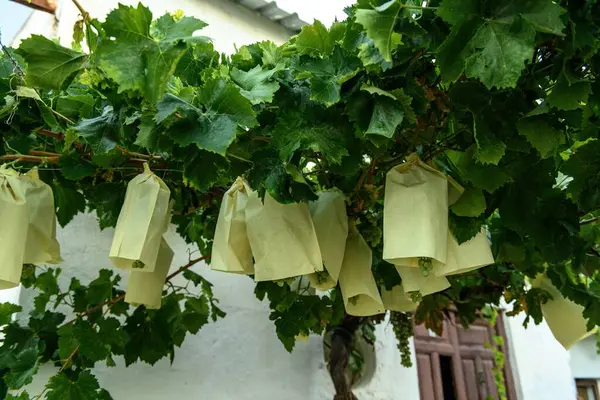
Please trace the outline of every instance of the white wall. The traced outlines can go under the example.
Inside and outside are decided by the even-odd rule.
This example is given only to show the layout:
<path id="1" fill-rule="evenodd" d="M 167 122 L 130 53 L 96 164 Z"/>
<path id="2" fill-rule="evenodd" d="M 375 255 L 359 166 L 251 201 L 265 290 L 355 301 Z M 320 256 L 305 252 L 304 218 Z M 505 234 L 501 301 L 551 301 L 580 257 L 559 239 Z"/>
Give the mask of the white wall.
<path id="1" fill-rule="evenodd" d="M 588 379 L 597 380 L 599 390 L 600 392 L 600 356 L 597 351 L 596 340 L 594 336 L 592 336 L 576 344 L 569 350 L 570 358 L 570 364 L 574 379 Z"/>
<path id="2" fill-rule="evenodd" d="M 155 18 L 159 17 L 166 12 L 173 12 L 181 8 L 187 15 L 196 17 L 210 24 L 200 32 L 213 39 L 217 50 L 222 52 L 231 53 L 235 52 L 235 45 L 239 46 L 265 40 L 270 40 L 280 44 L 286 41 L 291 33 L 283 27 L 254 12 L 227 0 L 144 0 L 143 4 L 150 8 Z M 41 34 L 51 37 L 58 37 L 63 45 L 70 46 L 72 39 L 73 26 L 79 17 L 79 12 L 70 0 L 59 0 L 59 6 L 55 17 L 47 13 L 39 11 L 34 11 L 22 30 L 15 38 L 13 45 L 17 46 L 19 41 L 28 37 L 32 34 Z M 103 20 L 106 14 L 116 7 L 119 2 L 126 5 L 136 6 L 139 0 L 106 0 L 102 1 L 94 0 L 79 0 L 84 9 L 93 17 Z"/>

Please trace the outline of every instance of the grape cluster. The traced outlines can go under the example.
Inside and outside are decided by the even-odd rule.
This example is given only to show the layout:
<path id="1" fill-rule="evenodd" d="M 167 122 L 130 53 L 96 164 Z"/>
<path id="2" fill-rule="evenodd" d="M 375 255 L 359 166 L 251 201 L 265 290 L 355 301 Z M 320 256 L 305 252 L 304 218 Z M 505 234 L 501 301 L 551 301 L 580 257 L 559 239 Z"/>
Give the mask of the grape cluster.
<path id="1" fill-rule="evenodd" d="M 433 269 L 433 262 L 431 258 L 425 257 L 419 257 L 418 264 L 420 268 L 422 273 L 425 277 L 429 276 L 429 275 Z"/>
<path id="2" fill-rule="evenodd" d="M 401 364 L 405 367 L 412 367 L 411 354 L 409 339 L 413 336 L 413 323 L 411 314 L 407 313 L 391 311 L 390 320 L 396 337 L 398 341 L 397 347 L 401 355 Z"/>

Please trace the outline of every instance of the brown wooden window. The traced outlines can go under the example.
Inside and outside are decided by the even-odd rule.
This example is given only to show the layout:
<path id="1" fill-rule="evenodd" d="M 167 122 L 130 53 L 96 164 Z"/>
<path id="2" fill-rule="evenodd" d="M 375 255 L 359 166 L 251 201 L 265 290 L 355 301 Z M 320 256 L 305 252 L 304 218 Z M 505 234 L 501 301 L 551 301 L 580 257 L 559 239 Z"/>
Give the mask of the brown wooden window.
<path id="1" fill-rule="evenodd" d="M 421 400 L 476 400 L 499 399 L 498 390 L 494 376 L 494 352 L 485 343 L 493 343 L 493 336 L 500 336 L 504 338 L 504 345 L 499 349 L 504 353 L 505 363 L 503 372 L 506 395 L 509 400 L 516 400 L 516 393 L 508 355 L 509 350 L 501 315 L 495 328 L 491 327 L 485 320 L 478 321 L 467 329 L 463 328 L 457 320 L 455 314 L 451 313 L 444 323 L 444 332 L 441 337 L 426 329 L 421 325 L 415 327 L 415 343 Z"/>
<path id="2" fill-rule="evenodd" d="M 54 14 L 56 10 L 57 6 L 57 0 L 10 0 L 24 5 L 32 8 Z"/>
<path id="3" fill-rule="evenodd" d="M 576 379 L 577 393 L 577 400 L 600 400 L 598 385 L 597 380 L 583 379 Z"/>

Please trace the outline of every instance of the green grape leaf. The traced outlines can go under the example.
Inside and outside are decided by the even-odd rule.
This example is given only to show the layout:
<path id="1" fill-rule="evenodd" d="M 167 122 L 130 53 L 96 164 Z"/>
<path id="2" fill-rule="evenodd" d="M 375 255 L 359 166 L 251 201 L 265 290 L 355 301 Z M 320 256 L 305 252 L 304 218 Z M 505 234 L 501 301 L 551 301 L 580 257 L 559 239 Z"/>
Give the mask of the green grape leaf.
<path id="1" fill-rule="evenodd" d="M 121 5 L 110 13 L 102 25 L 107 35 L 116 40 L 103 40 L 97 48 L 96 57 L 98 65 L 108 77 L 115 81 L 119 86 L 119 92 L 130 91 L 141 93 L 149 102 L 156 102 L 163 94 L 169 80 L 187 49 L 185 42 L 208 41 L 206 38 L 191 36 L 194 32 L 206 26 L 204 22 L 191 17 L 184 17 L 176 22 L 170 14 L 166 14 L 158 20 L 151 33 L 150 28 L 152 17 L 151 11 L 140 3 L 137 8 Z"/>
<path id="2" fill-rule="evenodd" d="M 587 102 L 588 97 L 591 92 L 591 86 L 589 82 L 585 81 L 569 82 L 565 74 L 566 73 L 561 73 L 557 81 L 547 99 L 549 104 L 561 110 L 574 110 L 580 107 L 580 104 Z"/>
<path id="3" fill-rule="evenodd" d="M 280 64 L 283 60 L 283 56 L 281 51 L 279 47 L 274 43 L 270 41 L 264 41 L 257 44 L 262 51 L 262 62 L 264 66 L 270 66 L 274 67 Z"/>
<path id="4" fill-rule="evenodd" d="M 95 166 L 81 159 L 81 156 L 77 153 L 71 153 L 73 154 L 65 155 L 61 156 L 59 161 L 61 168 L 61 172 L 63 176 L 67 179 L 75 181 L 94 175 L 95 171 Z"/>
<path id="5" fill-rule="evenodd" d="M 88 191 L 85 192 L 85 195 L 88 200 L 88 206 L 91 210 L 95 210 L 97 215 L 100 229 L 103 229 L 111 227 L 115 227 L 125 197 L 126 187 L 123 183 L 113 182 L 108 183 L 103 183 L 90 187 Z"/>
<path id="6" fill-rule="evenodd" d="M 182 322 L 185 327 L 190 333 L 195 334 L 206 324 L 208 324 L 210 312 L 208 301 L 204 295 L 196 298 L 188 297 L 185 303 L 185 310 L 182 314 Z"/>
<path id="7" fill-rule="evenodd" d="M 6 400 L 30 400 L 31 398 L 27 391 L 24 391 L 18 394 L 11 394 L 9 393 L 5 399 Z"/>
<path id="8" fill-rule="evenodd" d="M 472 188 L 467 188 L 456 203 L 451 206 L 451 209 L 454 214 L 460 217 L 478 217 L 486 210 L 486 201 L 483 193 L 480 189 Z"/>
<path id="9" fill-rule="evenodd" d="M 336 103 L 340 100 L 340 95 L 341 85 L 356 75 L 360 66 L 360 61 L 355 58 L 345 57 L 341 49 L 337 46 L 331 57 L 326 59 L 311 59 L 301 62 L 296 68 L 296 79 L 301 79 L 308 78 L 310 83 L 310 99 L 324 104 L 330 106 Z"/>
<path id="10" fill-rule="evenodd" d="M 496 137 L 490 128 L 488 121 L 485 120 L 482 114 L 480 114 L 474 117 L 474 125 L 473 129 L 476 143 L 477 143 L 477 149 L 475 156 L 480 163 L 487 164 L 492 164 L 497 165 L 505 154 L 506 145 Z"/>
<path id="11" fill-rule="evenodd" d="M 55 182 L 53 186 L 53 192 L 57 218 L 60 225 L 64 227 L 72 220 L 74 216 L 81 212 L 85 212 L 86 201 L 84 196 L 74 188 L 65 182 Z"/>
<path id="12" fill-rule="evenodd" d="M 101 154 L 106 153 L 115 148 L 121 135 L 122 128 L 119 114 L 115 112 L 112 106 L 106 106 L 100 116 L 88 119 L 83 119 L 74 126 L 74 128 L 78 135 L 90 144 L 95 153 Z"/>
<path id="13" fill-rule="evenodd" d="M 507 183 L 511 181 L 511 177 L 504 168 L 493 165 L 483 165 L 475 162 L 473 146 L 468 152 L 448 151 L 445 152 L 451 162 L 458 170 L 463 179 L 473 184 L 475 187 L 483 189 L 490 193 L 492 193 Z"/>
<path id="14" fill-rule="evenodd" d="M 181 111 L 188 110 L 194 111 L 199 114 L 201 113 L 201 110 L 196 107 L 192 104 L 185 100 L 171 93 L 166 93 L 157 104 L 157 111 L 154 117 L 154 121 L 157 123 L 161 123 L 177 111 Z"/>
<path id="15" fill-rule="evenodd" d="M 219 180 L 219 178 L 225 175 L 229 168 L 230 164 L 227 158 L 219 154 L 202 150 L 197 150 L 194 155 L 184 162 L 184 169 L 183 173 L 185 183 L 199 191 L 206 191 Z"/>
<path id="16" fill-rule="evenodd" d="M 485 219 L 483 216 L 475 218 L 458 216 L 451 212 L 449 215 L 449 227 L 451 231 L 454 235 L 459 244 L 463 243 L 471 239 L 477 235 L 481 230 L 482 225 L 485 223 Z"/>
<path id="17" fill-rule="evenodd" d="M 75 378 L 69 378 L 65 373 L 61 372 L 51 377 L 46 387 L 47 388 L 46 399 L 49 400 L 89 400 L 98 398 L 98 393 L 99 385 L 96 379 L 89 370 L 84 370 Z"/>
<path id="18" fill-rule="evenodd" d="M 59 268 L 55 269 L 50 269 L 38 275 L 35 282 L 34 287 L 47 294 L 48 295 L 56 295 L 60 292 L 60 288 L 58 284 L 57 279 L 60 273 L 60 269 Z"/>
<path id="19" fill-rule="evenodd" d="M 113 286 L 117 285 L 120 280 L 120 276 L 112 271 L 107 269 L 101 269 L 99 272 L 99 276 L 90 283 L 86 292 L 86 299 L 91 304 L 99 304 L 105 301 L 110 300 L 113 296 Z"/>
<path id="20" fill-rule="evenodd" d="M 372 9 L 356 9 L 355 14 L 356 22 L 362 25 L 366 31 L 369 38 L 373 40 L 375 46 L 381 53 L 385 61 L 392 61 L 391 52 L 395 46 L 400 43 L 400 35 L 394 31 L 395 23 L 402 6 L 398 0 L 391 0 L 384 4 Z"/>
<path id="21" fill-rule="evenodd" d="M 205 43 L 198 43 L 188 44 L 188 48 L 177 65 L 175 75 L 183 80 L 187 84 L 195 86 L 200 86 L 201 82 L 201 76 L 202 72 L 209 68 L 218 64 L 220 56 L 219 53 L 214 50 L 213 44 L 209 42 Z"/>
<path id="22" fill-rule="evenodd" d="M 573 178 L 573 181 L 569 183 L 568 190 L 582 210 L 587 211 L 596 209 L 600 203 L 600 176 L 598 172 L 600 169 L 600 141 L 593 140 L 579 148 L 575 154 L 570 157 L 561 169 L 563 173 Z"/>
<path id="23" fill-rule="evenodd" d="M 279 88 L 279 83 L 269 81 L 277 71 L 283 70 L 281 66 L 276 66 L 275 68 L 268 70 L 263 69 L 261 66 L 257 66 L 247 72 L 240 70 L 234 67 L 231 71 L 231 78 L 240 88 L 240 93 L 249 100 L 254 105 L 262 103 L 269 103 L 273 101 L 273 97 L 275 93 Z"/>
<path id="24" fill-rule="evenodd" d="M 14 389 L 19 389 L 32 382 L 34 376 L 38 371 L 40 363 L 40 357 L 38 353 L 37 344 L 33 341 L 34 345 L 26 348 L 14 355 L 14 359 L 13 362 L 9 363 L 9 372 L 4 377 L 4 381 L 9 388 Z"/>
<path id="25" fill-rule="evenodd" d="M 6 302 L 0 304 L 0 327 L 10 323 L 12 320 L 12 315 L 18 312 L 22 311 L 22 307 L 18 305 Z"/>
<path id="26" fill-rule="evenodd" d="M 392 92 L 388 92 L 372 86 L 362 85 L 361 90 L 366 91 L 374 95 L 374 104 L 372 116 L 365 134 L 369 134 L 380 135 L 388 138 L 392 138 L 396 132 L 396 128 L 406 119 L 409 123 L 416 123 L 416 115 L 410 106 L 412 98 L 404 93 L 403 89 L 397 89 Z M 365 112 L 363 110 L 358 112 Z"/>
<path id="27" fill-rule="evenodd" d="M 56 111 L 65 116 L 71 118 L 75 118 L 79 117 L 88 118 L 92 115 L 95 103 L 95 98 L 90 94 L 75 94 L 58 97 Z"/>
<path id="28" fill-rule="evenodd" d="M 68 85 L 79 71 L 83 69 L 88 59 L 87 55 L 61 46 L 57 43 L 42 36 L 38 35 L 32 35 L 31 37 L 22 41 L 17 53 L 23 57 L 27 63 L 26 77 L 26 81 L 29 86 L 47 89 L 60 89 Z"/>
<path id="29" fill-rule="evenodd" d="M 519 134 L 525 136 L 534 148 L 540 152 L 543 159 L 555 155 L 560 145 L 565 144 L 565 137 L 563 132 L 551 126 L 545 119 L 536 117 L 535 116 L 521 119 L 517 124 Z"/>
<path id="30" fill-rule="evenodd" d="M 303 26 L 301 31 L 295 38 L 295 48 L 299 55 L 308 55 L 315 58 L 330 56 L 335 45 L 334 37 L 320 21 L 316 20 L 313 25 L 307 25 Z"/>

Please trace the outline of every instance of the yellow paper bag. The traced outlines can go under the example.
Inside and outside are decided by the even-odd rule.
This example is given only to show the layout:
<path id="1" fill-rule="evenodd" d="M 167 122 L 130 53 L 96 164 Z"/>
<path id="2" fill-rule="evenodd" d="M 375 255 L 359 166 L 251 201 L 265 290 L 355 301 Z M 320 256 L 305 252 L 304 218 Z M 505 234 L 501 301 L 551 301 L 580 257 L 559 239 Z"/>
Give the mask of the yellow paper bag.
<path id="1" fill-rule="evenodd" d="M 385 309 L 393 311 L 406 312 L 414 312 L 417 308 L 419 303 L 414 303 L 411 299 L 406 293 L 402 285 L 396 285 L 390 290 L 386 290 L 383 286 L 381 289 L 381 295 L 383 303 Z"/>
<path id="2" fill-rule="evenodd" d="M 19 179 L 17 172 L 2 165 L 0 169 L 0 283 L 0 289 L 6 289 L 17 287 L 20 282 L 28 229 L 29 220 L 27 204 L 25 198 L 25 192 L 22 183 Z"/>
<path id="3" fill-rule="evenodd" d="M 453 234 L 449 230 L 448 235 L 448 252 L 446 264 L 440 265 L 436 268 L 434 272 L 436 276 L 446 276 L 469 272 L 494 263 L 494 261 L 492 253 L 485 229 L 482 229 L 475 237 L 470 240 L 459 245 Z"/>
<path id="4" fill-rule="evenodd" d="M 324 271 L 309 275 L 308 276 L 312 286 L 320 290 L 327 290 L 336 286 L 343 260 L 348 232 L 348 221 L 345 198 L 342 193 L 335 191 L 327 191 L 319 193 L 319 199 L 309 204 L 310 210 L 318 241 L 325 269 Z"/>
<path id="5" fill-rule="evenodd" d="M 430 271 L 428 276 L 424 275 L 420 268 L 401 266 L 395 266 L 402 279 L 402 283 L 405 293 L 416 292 L 420 292 L 422 296 L 423 296 L 442 291 L 450 287 L 450 283 L 445 277 L 441 276 L 439 277 L 435 275 L 438 266 L 435 266 L 432 271 Z"/>
<path id="6" fill-rule="evenodd" d="M 133 269 L 137 271 L 150 272 L 154 270 L 162 236 L 168 226 L 170 206 L 169 202 L 170 190 L 162 180 L 150 171 L 146 163 L 144 165 L 144 172 L 132 179 L 128 185 L 124 202 L 119 215 L 109 256 L 113 264 L 119 268 L 126 269 Z"/>
<path id="7" fill-rule="evenodd" d="M 29 219 L 27 238 L 23 263 L 38 264 L 57 264 L 63 261 L 60 255 L 60 247 L 56 238 L 56 219 L 53 194 L 51 187 L 40 180 L 37 168 L 33 168 L 25 175 L 20 175 L 19 178 L 23 186 L 28 209 Z"/>
<path id="8" fill-rule="evenodd" d="M 217 222 L 211 256 L 211 268 L 214 270 L 242 274 L 254 274 L 254 268 L 251 249 L 247 234 L 245 211 L 249 194 L 251 190 L 243 178 L 239 177 L 231 187 L 225 194 L 222 201 Z"/>
<path id="9" fill-rule="evenodd" d="M 144 305 L 150 309 L 160 309 L 163 289 L 169 269 L 173 259 L 174 253 L 164 238 L 161 238 L 159 249 L 153 272 L 145 272 L 132 270 L 129 276 L 126 289 L 125 302 L 135 306 Z"/>
<path id="10" fill-rule="evenodd" d="M 360 233 L 353 227 L 348 235 L 343 263 L 339 276 L 339 282 L 343 298 L 346 311 L 348 314 L 356 316 L 369 316 L 384 313 L 385 309 L 371 269 L 372 265 L 372 251 Z"/>
<path id="11" fill-rule="evenodd" d="M 536 288 L 540 288 L 550 293 L 553 298 L 541 306 L 543 315 L 551 331 L 558 342 L 567 350 L 579 341 L 593 334 L 595 330 L 587 331 L 587 321 L 583 316 L 584 307 L 575 303 L 568 299 L 564 298 L 557 288 L 551 282 L 545 275 L 539 274 L 532 283 L 532 287 Z"/>
<path id="12" fill-rule="evenodd" d="M 388 262 L 398 265 L 417 267 L 419 257 L 429 258 L 445 264 L 447 255 L 448 209 L 448 181 L 445 175 L 424 163 L 414 154 L 409 157 L 407 162 L 393 168 L 387 173 L 384 204 L 384 243 L 383 258 Z"/>
<path id="13" fill-rule="evenodd" d="M 255 262 L 255 281 L 270 281 L 310 274 L 323 269 L 323 263 L 314 227 L 307 203 L 280 204 L 268 194 L 265 195 L 264 204 L 259 197 L 257 192 L 253 192 L 249 195 L 246 210 L 246 225 L 248 237 Z"/>

